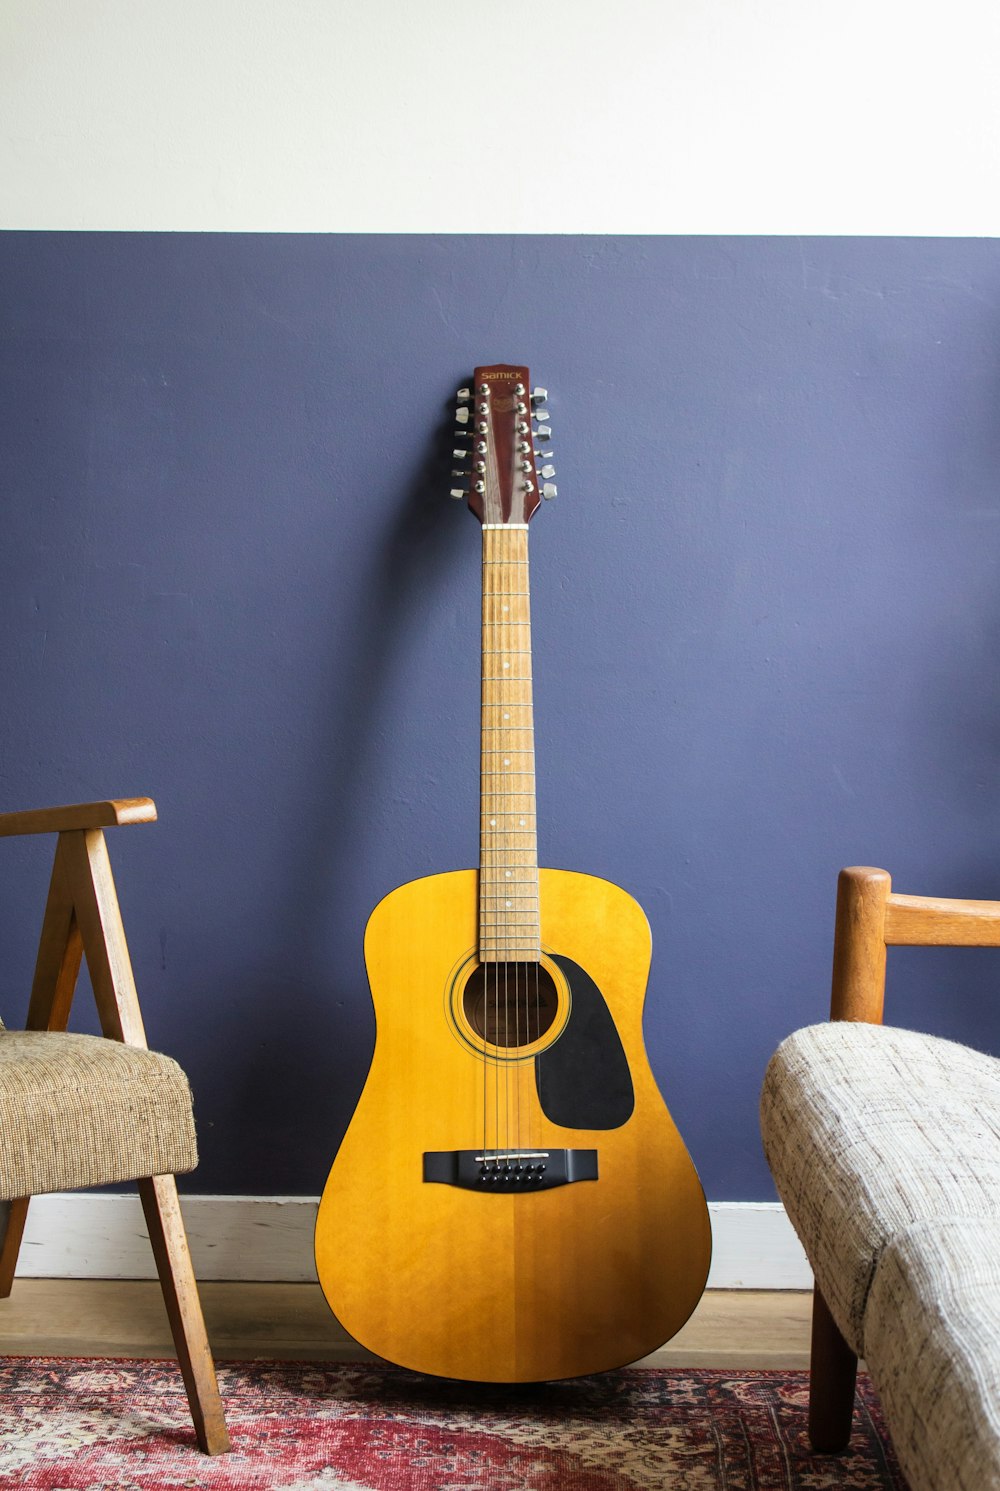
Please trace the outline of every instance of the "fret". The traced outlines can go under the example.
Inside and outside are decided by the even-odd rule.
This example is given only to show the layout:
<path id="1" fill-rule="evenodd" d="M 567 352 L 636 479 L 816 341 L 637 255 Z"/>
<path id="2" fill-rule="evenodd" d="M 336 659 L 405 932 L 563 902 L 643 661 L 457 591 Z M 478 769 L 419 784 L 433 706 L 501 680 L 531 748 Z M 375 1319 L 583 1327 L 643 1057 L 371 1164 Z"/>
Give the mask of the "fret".
<path id="1" fill-rule="evenodd" d="M 512 945 L 507 943 L 497 943 L 483 939 L 480 943 L 480 961 L 489 963 L 532 962 L 540 961 L 541 951 L 539 944 L 516 943 Z"/>
<path id="2" fill-rule="evenodd" d="M 481 942 L 492 942 L 501 943 L 507 941 L 515 941 L 521 944 L 532 944 L 538 940 L 532 927 L 527 924 L 509 937 L 499 928 L 499 924 L 480 924 L 480 936 Z"/>

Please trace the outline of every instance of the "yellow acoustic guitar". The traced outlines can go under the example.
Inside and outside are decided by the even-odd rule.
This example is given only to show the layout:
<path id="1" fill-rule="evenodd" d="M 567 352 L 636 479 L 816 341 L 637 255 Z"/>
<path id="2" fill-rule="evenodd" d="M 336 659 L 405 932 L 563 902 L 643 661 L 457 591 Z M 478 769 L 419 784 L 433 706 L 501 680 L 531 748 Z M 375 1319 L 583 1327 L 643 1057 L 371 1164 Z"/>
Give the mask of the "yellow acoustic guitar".
<path id="1" fill-rule="evenodd" d="M 431 1374 L 470 1380 L 524 1382 L 580 1375 L 628 1363 L 656 1348 L 685 1322 L 704 1289 L 711 1249 L 707 1208 L 696 1171 L 655 1084 L 644 1050 L 641 1016 L 650 957 L 649 927 L 640 906 L 618 886 L 585 874 L 537 867 L 528 579 L 527 524 L 553 471 L 536 445 L 549 437 L 541 389 L 529 397 L 527 368 L 502 365 L 477 368 L 472 389 L 460 391 L 458 418 L 471 462 L 470 506 L 483 524 L 480 868 L 434 875 L 402 885 L 377 905 L 366 928 L 365 955 L 376 1015 L 377 1037 L 370 1073 L 322 1195 L 316 1230 L 316 1266 L 327 1300 L 340 1321 L 364 1346 L 396 1363 Z"/>

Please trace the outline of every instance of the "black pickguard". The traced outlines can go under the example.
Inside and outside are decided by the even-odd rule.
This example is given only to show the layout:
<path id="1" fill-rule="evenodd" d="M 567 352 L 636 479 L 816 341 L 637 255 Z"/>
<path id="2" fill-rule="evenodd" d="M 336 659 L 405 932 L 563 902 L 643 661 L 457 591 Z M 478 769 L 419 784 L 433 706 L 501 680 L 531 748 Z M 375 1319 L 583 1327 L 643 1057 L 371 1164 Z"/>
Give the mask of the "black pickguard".
<path id="1" fill-rule="evenodd" d="M 634 1109 L 634 1090 L 626 1056 L 613 1020 L 602 993 L 584 969 L 566 957 L 553 955 L 552 961 L 558 965 L 569 985 L 572 1001 L 569 1023 L 558 1040 L 536 1058 L 536 1082 L 539 1102 L 548 1120 L 563 1127 L 596 1130 L 617 1128 L 628 1120 Z"/>

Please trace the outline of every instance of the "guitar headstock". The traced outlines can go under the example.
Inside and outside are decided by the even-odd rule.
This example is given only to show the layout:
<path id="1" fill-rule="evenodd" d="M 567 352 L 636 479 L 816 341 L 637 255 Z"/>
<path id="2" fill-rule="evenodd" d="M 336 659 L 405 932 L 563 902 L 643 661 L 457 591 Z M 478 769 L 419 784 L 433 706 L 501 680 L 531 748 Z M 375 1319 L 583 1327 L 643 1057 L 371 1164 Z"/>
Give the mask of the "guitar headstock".
<path id="1" fill-rule="evenodd" d="M 556 496 L 551 450 L 541 449 L 552 438 L 544 388 L 535 388 L 529 395 L 530 380 L 526 366 L 492 365 L 477 368 L 471 385 L 458 390 L 456 438 L 468 443 L 466 447 L 452 451 L 456 463 L 462 463 L 452 476 L 468 478 L 469 487 L 452 487 L 451 496 L 457 499 L 467 496 L 469 507 L 484 525 L 526 525 L 542 497 Z"/>

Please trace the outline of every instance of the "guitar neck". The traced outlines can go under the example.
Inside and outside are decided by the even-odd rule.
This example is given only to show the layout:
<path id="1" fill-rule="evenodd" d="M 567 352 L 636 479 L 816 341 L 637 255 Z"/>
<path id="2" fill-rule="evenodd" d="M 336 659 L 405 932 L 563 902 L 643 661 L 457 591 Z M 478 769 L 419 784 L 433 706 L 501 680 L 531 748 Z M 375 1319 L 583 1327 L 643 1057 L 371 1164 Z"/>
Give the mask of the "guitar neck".
<path id="1" fill-rule="evenodd" d="M 538 961 L 541 955 L 539 917 L 527 525 L 487 525 L 483 527 L 480 893 L 479 957 L 482 962 Z"/>

